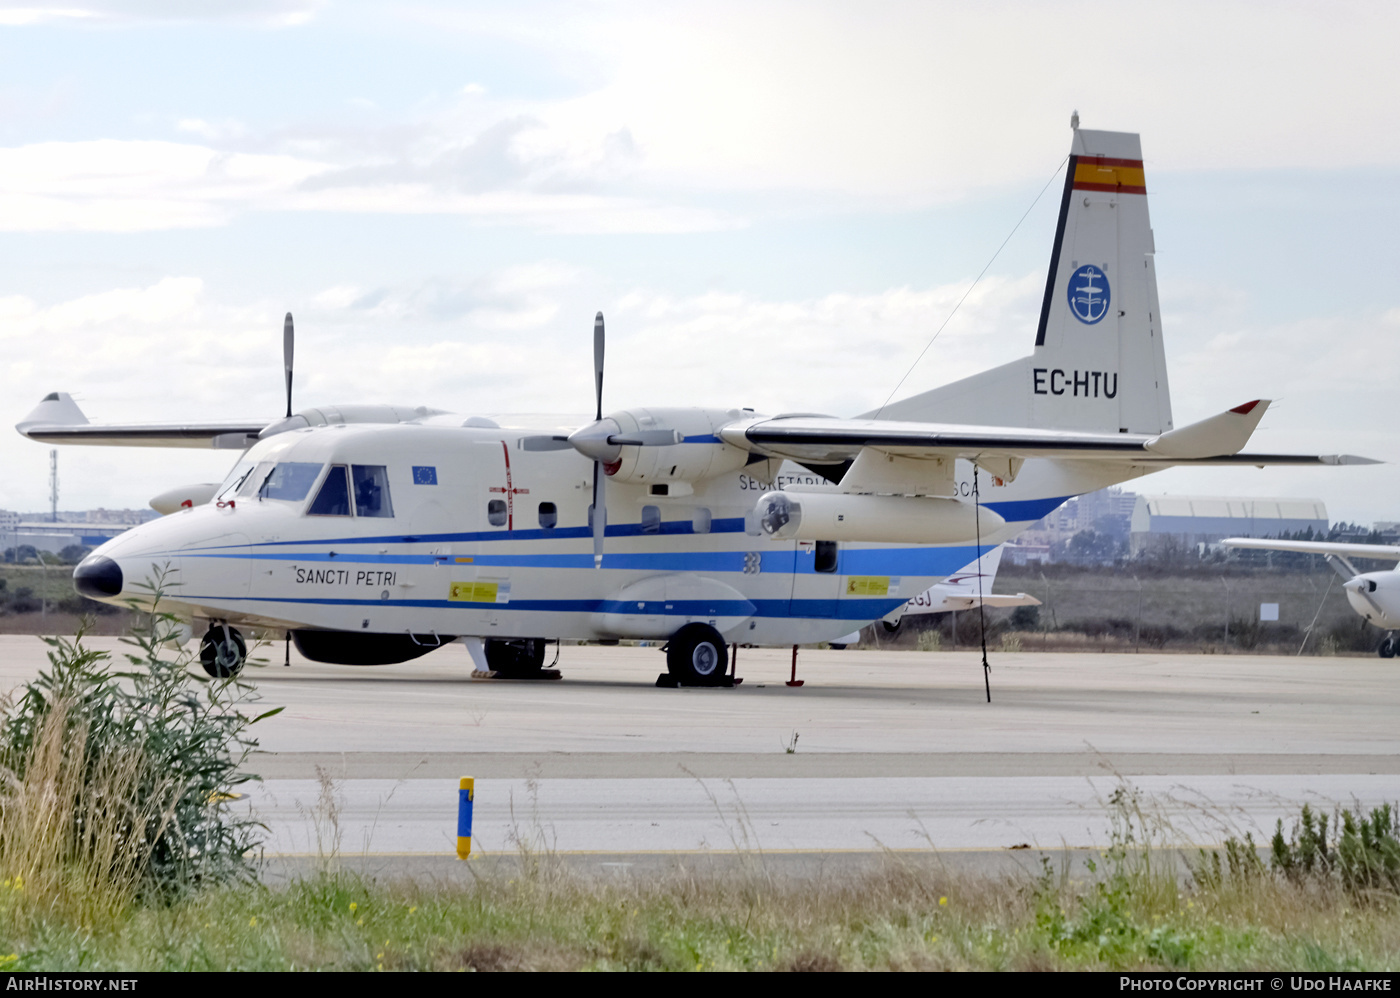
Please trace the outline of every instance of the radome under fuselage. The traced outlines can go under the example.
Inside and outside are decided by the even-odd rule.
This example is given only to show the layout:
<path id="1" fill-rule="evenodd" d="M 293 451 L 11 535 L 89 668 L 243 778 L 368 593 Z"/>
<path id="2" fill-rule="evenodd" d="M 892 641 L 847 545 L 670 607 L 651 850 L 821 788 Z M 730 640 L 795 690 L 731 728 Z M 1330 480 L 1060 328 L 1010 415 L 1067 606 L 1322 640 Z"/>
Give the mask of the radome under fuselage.
<path id="1" fill-rule="evenodd" d="M 436 417 L 420 423 L 319 427 L 282 433 L 260 442 L 241 457 L 230 482 L 244 465 L 286 461 L 319 468 L 303 499 L 290 501 L 239 494 L 227 484 L 216 500 L 134 528 L 93 552 L 119 564 L 125 585 L 109 602 L 143 600 L 139 584 L 164 571 L 164 607 L 182 616 L 266 626 L 398 634 L 567 639 L 665 638 L 690 621 L 710 623 L 731 642 L 771 646 L 831 640 L 882 617 L 977 557 L 977 541 L 943 545 L 842 543 L 819 560 L 816 542 L 753 536 L 744 528 L 758 498 L 775 487 L 820 485 L 822 479 L 797 465 L 768 460 L 693 484 L 693 494 L 657 496 L 644 485 L 608 482 L 606 548 L 601 568 L 595 568 L 589 519 L 592 463 L 572 450 L 533 452 L 518 447 L 523 429 L 462 425 L 461 417 Z M 1004 519 L 980 538 L 984 551 L 1008 539 L 1087 486 L 1084 468 L 1030 460 L 1014 482 L 1002 484 L 985 472 L 978 476 L 984 505 Z M 309 511 L 322 485 L 338 466 L 383 468 L 392 516 L 314 515 Z M 958 492 L 972 494 L 972 466 L 959 462 Z"/>

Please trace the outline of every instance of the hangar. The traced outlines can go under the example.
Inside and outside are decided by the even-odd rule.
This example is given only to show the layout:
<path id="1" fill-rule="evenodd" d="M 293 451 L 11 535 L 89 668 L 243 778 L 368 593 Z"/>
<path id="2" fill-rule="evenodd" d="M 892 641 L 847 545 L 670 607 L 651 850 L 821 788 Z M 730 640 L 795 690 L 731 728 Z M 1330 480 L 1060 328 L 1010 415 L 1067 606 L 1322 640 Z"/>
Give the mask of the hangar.
<path id="1" fill-rule="evenodd" d="M 1159 551 L 1166 547 L 1197 547 L 1214 543 L 1231 536 L 1273 538 L 1311 531 L 1313 536 L 1327 537 L 1329 525 L 1325 504 L 1320 499 L 1276 498 L 1245 498 L 1218 496 L 1146 495 L 1138 494 L 1130 522 L 1130 552 L 1132 556 Z"/>

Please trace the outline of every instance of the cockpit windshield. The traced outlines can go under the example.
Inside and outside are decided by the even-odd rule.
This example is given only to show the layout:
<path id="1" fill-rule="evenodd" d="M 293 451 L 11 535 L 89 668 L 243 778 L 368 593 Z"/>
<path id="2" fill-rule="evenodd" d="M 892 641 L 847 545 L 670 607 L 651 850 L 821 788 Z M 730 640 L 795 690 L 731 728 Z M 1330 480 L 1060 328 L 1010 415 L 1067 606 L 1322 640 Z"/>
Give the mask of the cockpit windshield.
<path id="1" fill-rule="evenodd" d="M 304 499 L 319 476 L 323 467 L 321 463 L 305 462 L 277 462 L 258 489 L 258 498 L 298 502 Z M 257 478 L 256 470 L 252 479 Z"/>
<path id="2" fill-rule="evenodd" d="M 254 462 L 240 461 L 234 467 L 215 493 L 214 500 L 222 500 L 236 493 L 248 477 L 254 466 Z"/>
<path id="3" fill-rule="evenodd" d="M 237 483 L 237 497 L 244 498 L 273 499 L 287 501 L 300 501 L 305 498 L 318 477 L 323 464 L 310 462 L 279 462 L 261 461 Z"/>

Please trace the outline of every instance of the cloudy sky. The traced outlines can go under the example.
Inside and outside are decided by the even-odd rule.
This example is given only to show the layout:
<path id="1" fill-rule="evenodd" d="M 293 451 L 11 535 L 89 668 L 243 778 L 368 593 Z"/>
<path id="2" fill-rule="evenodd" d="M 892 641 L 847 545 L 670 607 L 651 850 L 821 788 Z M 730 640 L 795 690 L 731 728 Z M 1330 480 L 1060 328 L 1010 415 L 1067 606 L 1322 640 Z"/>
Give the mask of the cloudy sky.
<path id="1" fill-rule="evenodd" d="M 297 316 L 297 406 L 359 401 L 426 404 L 468 413 L 591 410 L 591 315 L 603 309 L 609 325 L 608 405 L 699 404 L 855 414 L 886 398 L 1028 207 L 1035 206 L 900 392 L 922 391 L 1030 351 L 1054 225 L 1059 180 L 1036 202 L 1068 150 L 1072 109 L 1087 127 L 1142 132 L 1177 425 L 1259 396 L 1278 400 L 1254 440 L 1255 449 L 1364 455 L 1400 462 L 1391 414 L 1400 384 L 1400 196 L 1400 63 L 1389 51 L 1400 30 L 1395 4 L 1185 3 L 1105 9 L 1101 3 L 770 2 L 358 3 L 335 0 L 0 0 L 0 375 L 9 425 L 52 389 L 73 391 L 94 421 L 281 415 L 280 316 Z M 1400 463 L 1365 469 L 1168 471 L 1131 486 L 1141 491 L 1323 497 L 1334 520 L 1400 520 Z M 68 448 L 60 451 L 62 508 L 135 507 L 172 485 L 220 478 L 233 454 Z M 48 450 L 4 431 L 0 508 L 46 508 Z"/>

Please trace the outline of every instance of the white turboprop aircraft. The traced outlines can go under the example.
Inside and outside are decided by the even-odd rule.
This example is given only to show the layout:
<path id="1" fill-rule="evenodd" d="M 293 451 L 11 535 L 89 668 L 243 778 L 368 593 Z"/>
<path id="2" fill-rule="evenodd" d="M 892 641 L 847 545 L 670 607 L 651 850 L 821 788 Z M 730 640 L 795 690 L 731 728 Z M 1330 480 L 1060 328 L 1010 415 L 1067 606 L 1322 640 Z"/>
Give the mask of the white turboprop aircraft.
<path id="1" fill-rule="evenodd" d="M 1026 593 L 1008 594 L 991 593 L 996 574 L 1004 552 L 1004 545 L 1000 545 L 975 559 L 937 584 L 917 595 L 897 611 L 884 618 L 882 623 L 886 632 L 894 633 L 905 619 L 973 609 L 982 606 L 999 608 L 1040 605 L 1041 601 Z"/>
<path id="2" fill-rule="evenodd" d="M 919 594 L 881 620 L 884 632 L 892 634 L 898 631 L 904 619 L 919 616 L 930 616 L 985 606 L 990 607 L 1010 607 L 1024 605 L 1040 605 L 1041 601 L 1025 593 L 1009 594 L 995 594 L 991 592 L 1005 546 L 1001 545 L 979 554 L 970 563 Z M 843 648 L 860 640 L 860 631 L 856 630 L 831 642 L 833 648 Z"/>
<path id="3" fill-rule="evenodd" d="M 1335 542 L 1274 540 L 1247 538 L 1229 538 L 1220 543 L 1229 548 L 1283 551 L 1324 555 L 1329 563 L 1344 580 L 1343 588 L 1353 609 L 1369 623 L 1387 632 L 1376 649 L 1381 657 L 1390 658 L 1400 654 L 1400 641 L 1393 632 L 1400 627 L 1400 568 L 1361 573 L 1351 564 L 1351 559 L 1370 559 L 1400 562 L 1400 546 L 1391 546 Z"/>
<path id="4" fill-rule="evenodd" d="M 538 675 L 546 639 L 662 639 L 677 683 L 722 683 L 728 643 L 777 646 L 833 640 L 894 610 L 1075 496 L 1176 465 L 1349 464 L 1362 458 L 1240 453 L 1269 404 L 1255 400 L 1178 429 L 1172 420 L 1139 136 L 1075 129 L 1033 355 L 855 417 L 758 414 L 747 409 L 653 407 L 603 413 L 603 317 L 595 321 L 596 416 L 562 425 L 528 417 L 452 415 L 436 409 L 362 405 L 291 412 L 291 321 L 286 330 L 288 417 L 275 421 L 91 426 L 67 394 L 48 395 L 16 428 L 39 442 L 246 448 L 222 485 L 188 489 L 179 512 L 131 529 L 98 548 L 73 573 L 79 593 L 113 603 L 141 602 L 153 572 L 166 572 L 166 606 L 207 630 L 200 654 L 211 675 L 237 671 L 245 654 L 237 626 L 286 629 L 307 658 L 343 664 L 400 663 L 460 637 L 480 670 Z M 812 473 L 810 483 L 780 483 L 798 465 Z"/>

